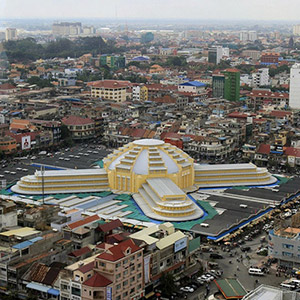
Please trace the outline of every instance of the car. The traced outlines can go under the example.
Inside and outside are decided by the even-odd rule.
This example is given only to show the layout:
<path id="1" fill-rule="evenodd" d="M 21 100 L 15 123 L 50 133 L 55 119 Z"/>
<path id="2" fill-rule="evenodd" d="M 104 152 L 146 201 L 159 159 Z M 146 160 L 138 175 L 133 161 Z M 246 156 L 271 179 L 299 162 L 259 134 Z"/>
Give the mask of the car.
<path id="1" fill-rule="evenodd" d="M 6 168 L 7 166 L 8 165 L 4 164 L 3 163 L 2 168 Z"/>
<path id="2" fill-rule="evenodd" d="M 196 280 L 200 285 L 204 285 L 205 281 L 203 280 L 199 277 L 199 278 L 196 279 Z"/>
<path id="3" fill-rule="evenodd" d="M 64 158 L 65 161 L 70 161 L 70 158 Z"/>
<path id="4" fill-rule="evenodd" d="M 98 151 L 94 151 L 91 153 L 95 154 L 99 154 L 99 152 Z"/>
<path id="5" fill-rule="evenodd" d="M 24 168 L 21 170 L 24 172 L 28 172 L 28 169 Z"/>
<path id="6" fill-rule="evenodd" d="M 194 292 L 194 289 L 188 286 L 184 287 L 182 287 L 181 286 L 180 291 L 192 293 Z"/>
<path id="7" fill-rule="evenodd" d="M 16 172 L 15 171 L 11 171 L 10 174 L 12 175 L 16 175 Z"/>
<path id="8" fill-rule="evenodd" d="M 83 155 L 83 153 L 79 152 L 78 155 Z"/>
<path id="9" fill-rule="evenodd" d="M 75 156 L 73 155 L 69 155 L 70 158 L 73 158 Z"/>
<path id="10" fill-rule="evenodd" d="M 36 156 L 32 156 L 31 159 L 31 160 L 35 160 L 37 157 Z"/>
<path id="11" fill-rule="evenodd" d="M 251 250 L 251 247 L 249 246 L 244 246 L 240 248 L 242 252 L 247 252 Z"/>
<path id="12" fill-rule="evenodd" d="M 64 157 L 59 157 L 59 160 L 64 160 Z"/>
<path id="13" fill-rule="evenodd" d="M 74 156 L 74 158 L 79 159 L 80 159 L 80 156 Z"/>
<path id="14" fill-rule="evenodd" d="M 222 259 L 225 258 L 221 255 L 216 253 L 211 253 L 210 256 L 210 258 L 215 259 Z"/>
<path id="15" fill-rule="evenodd" d="M 17 171 L 22 171 L 22 168 L 16 168 Z"/>
<path id="16" fill-rule="evenodd" d="M 6 170 L 3 172 L 6 174 L 10 174 L 10 171 Z"/>
<path id="17" fill-rule="evenodd" d="M 89 154 L 87 153 L 82 154 L 85 156 L 89 156 Z"/>
<path id="18" fill-rule="evenodd" d="M 94 151 L 90 150 L 87 150 L 87 153 L 92 153 Z"/>
<path id="19" fill-rule="evenodd" d="M 193 283 L 190 283 L 190 287 L 194 289 L 194 291 L 197 290 L 198 287 L 199 286 Z"/>

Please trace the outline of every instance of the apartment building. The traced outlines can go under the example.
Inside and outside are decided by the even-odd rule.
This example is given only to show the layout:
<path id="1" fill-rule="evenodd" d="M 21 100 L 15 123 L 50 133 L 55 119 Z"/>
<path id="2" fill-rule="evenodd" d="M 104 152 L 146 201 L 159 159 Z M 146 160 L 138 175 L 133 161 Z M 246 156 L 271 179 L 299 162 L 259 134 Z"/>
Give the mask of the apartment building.
<path id="1" fill-rule="evenodd" d="M 76 140 L 86 139 L 93 138 L 95 133 L 95 123 L 92 119 L 79 117 L 77 116 L 69 116 L 62 119 L 62 123 L 67 126 L 72 135 L 72 138 Z"/>
<path id="2" fill-rule="evenodd" d="M 109 100 L 117 102 L 125 102 L 126 100 L 126 92 L 127 88 L 132 84 L 128 81 L 112 80 L 101 80 L 103 81 L 99 81 L 90 83 L 91 91 L 91 96 L 94 98 L 99 98 L 103 100 Z"/>

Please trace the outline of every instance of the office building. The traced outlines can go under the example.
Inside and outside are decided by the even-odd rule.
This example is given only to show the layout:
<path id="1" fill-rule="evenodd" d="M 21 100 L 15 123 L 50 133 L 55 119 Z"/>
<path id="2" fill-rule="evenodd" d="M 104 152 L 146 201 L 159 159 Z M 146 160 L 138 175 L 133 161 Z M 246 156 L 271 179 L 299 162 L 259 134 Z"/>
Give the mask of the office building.
<path id="1" fill-rule="evenodd" d="M 126 60 L 124 56 L 110 55 L 101 55 L 100 58 L 100 65 L 101 67 L 106 66 L 110 67 L 108 68 L 116 69 L 125 68 Z"/>
<path id="2" fill-rule="evenodd" d="M 224 71 L 225 78 L 224 93 L 224 98 L 231 101 L 238 101 L 240 98 L 240 74 L 239 70 L 235 69 L 228 69 Z"/>
<path id="3" fill-rule="evenodd" d="M 273 64 L 278 65 L 280 56 L 280 54 L 278 53 L 272 52 L 274 53 L 268 52 L 263 52 L 261 56 L 261 64 L 264 65 L 271 65 Z"/>
<path id="4" fill-rule="evenodd" d="M 17 37 L 17 29 L 15 28 L 6 28 L 5 37 L 6 41 L 13 40 L 15 40 Z"/>
<path id="5" fill-rule="evenodd" d="M 217 47 L 210 48 L 208 52 L 208 62 L 211 63 L 215 64 L 219 64 L 223 56 L 223 50 L 222 46 L 215 46 Z"/>
<path id="6" fill-rule="evenodd" d="M 290 70 L 290 85 L 289 102 L 289 106 L 294 109 L 300 109 L 300 64 L 298 63 L 297 63 L 293 65 Z"/>
<path id="7" fill-rule="evenodd" d="M 212 77 L 212 89 L 213 97 L 216 98 L 224 98 L 225 81 L 225 77 L 224 74 L 213 74 Z"/>
<path id="8" fill-rule="evenodd" d="M 248 57 L 252 59 L 252 61 L 254 61 L 255 62 L 259 60 L 261 56 L 261 52 L 256 50 L 244 50 L 242 53 L 242 54 L 244 57 Z"/>
<path id="9" fill-rule="evenodd" d="M 257 32 L 255 31 L 241 31 L 240 34 L 240 41 L 245 42 L 255 42 L 253 41 L 257 40 Z"/>

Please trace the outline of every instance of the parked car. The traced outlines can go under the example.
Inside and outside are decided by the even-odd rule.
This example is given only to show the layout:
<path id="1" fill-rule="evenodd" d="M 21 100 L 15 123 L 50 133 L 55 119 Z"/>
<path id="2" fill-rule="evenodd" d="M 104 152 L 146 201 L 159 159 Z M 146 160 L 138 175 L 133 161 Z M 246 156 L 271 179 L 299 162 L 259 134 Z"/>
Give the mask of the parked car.
<path id="1" fill-rule="evenodd" d="M 184 287 L 182 287 L 181 286 L 180 291 L 193 293 L 194 291 L 194 289 L 188 286 Z"/>
<path id="2" fill-rule="evenodd" d="M 210 256 L 210 258 L 215 259 L 222 259 L 225 258 L 221 255 L 216 253 L 211 253 Z"/>
<path id="3" fill-rule="evenodd" d="M 241 251 L 244 252 L 246 252 L 247 250 L 247 252 L 251 250 L 251 247 L 249 246 L 243 246 L 242 248 L 241 246 Z"/>

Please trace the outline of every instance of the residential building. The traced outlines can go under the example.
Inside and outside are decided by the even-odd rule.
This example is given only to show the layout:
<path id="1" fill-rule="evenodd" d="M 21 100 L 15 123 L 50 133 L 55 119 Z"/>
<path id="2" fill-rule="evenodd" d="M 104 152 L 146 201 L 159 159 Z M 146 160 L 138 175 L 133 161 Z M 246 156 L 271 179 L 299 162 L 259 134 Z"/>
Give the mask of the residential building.
<path id="1" fill-rule="evenodd" d="M 297 35 L 296 36 L 300 35 L 300 24 L 296 24 L 298 25 L 294 25 L 293 28 L 293 35 Z"/>
<path id="2" fill-rule="evenodd" d="M 224 71 L 225 78 L 224 91 L 224 98 L 231 101 L 238 101 L 240 98 L 240 74 L 239 70 L 235 69 L 228 69 Z"/>
<path id="3" fill-rule="evenodd" d="M 82 31 L 82 24 L 79 22 L 61 22 L 59 23 L 54 23 L 52 26 L 52 31 L 53 35 L 61 36 L 65 36 L 80 35 Z"/>
<path id="4" fill-rule="evenodd" d="M 280 56 L 280 54 L 275 52 L 264 52 L 263 54 L 262 52 L 261 58 L 260 60 L 262 65 L 271 65 L 273 64 L 278 65 Z"/>
<path id="5" fill-rule="evenodd" d="M 91 87 L 91 96 L 94 98 L 99 98 L 103 100 L 109 100 L 117 102 L 125 102 L 126 100 L 126 91 L 128 87 L 132 84 L 128 81 L 112 80 L 103 80 L 101 81 L 93 82 L 88 85 Z"/>
<path id="6" fill-rule="evenodd" d="M 146 86 L 144 85 L 137 85 L 132 87 L 132 100 L 135 101 L 141 101 L 143 102 L 148 100 L 148 90 Z"/>
<path id="7" fill-rule="evenodd" d="M 170 223 L 162 223 L 164 224 L 155 225 L 137 232 L 130 236 L 135 242 L 138 245 L 143 248 L 144 264 L 143 263 L 144 271 L 145 296 L 153 294 L 153 292 L 160 283 L 160 279 L 163 273 L 167 272 L 171 272 L 177 280 L 178 280 L 185 270 L 190 266 L 190 262 L 188 258 L 189 239 L 185 234 L 180 231 L 175 231 L 174 225 Z"/>
<path id="8" fill-rule="evenodd" d="M 267 68 L 262 68 L 257 71 L 258 72 L 252 73 L 252 86 L 255 87 L 260 87 L 267 86 L 270 84 L 269 69 Z"/>
<path id="9" fill-rule="evenodd" d="M 68 129 L 71 133 L 73 139 L 76 140 L 89 139 L 94 137 L 95 131 L 95 123 L 92 119 L 79 117 L 77 116 L 69 116 L 62 119 L 62 124 L 66 125 Z"/>
<path id="10" fill-rule="evenodd" d="M 248 57 L 252 59 L 255 62 L 259 60 L 261 55 L 261 52 L 256 50 L 243 50 L 242 54 L 244 57 Z"/>
<path id="11" fill-rule="evenodd" d="M 17 39 L 17 29 L 15 28 L 6 28 L 5 37 L 6 41 L 14 40 Z"/>
<path id="12" fill-rule="evenodd" d="M 253 42 L 253 41 L 257 40 L 257 32 L 255 31 L 241 31 L 240 34 L 240 41 L 245 42 L 249 41 Z"/>
<path id="13" fill-rule="evenodd" d="M 19 225 L 18 224 L 17 214 L 16 205 L 14 202 L 10 201 L 1 200 L 0 203 L 0 231 L 1 229 L 11 227 Z"/>
<path id="14" fill-rule="evenodd" d="M 278 259 L 278 264 L 291 269 L 295 267 L 296 268 L 300 267 L 300 257 L 299 253 L 300 247 L 300 241 L 299 237 L 300 229 L 292 225 L 289 227 L 278 227 L 269 231 L 269 243 L 268 248 L 269 252 L 269 256 Z"/>
<path id="15" fill-rule="evenodd" d="M 300 64 L 298 63 L 297 63 L 293 65 L 290 70 L 290 80 L 289 99 L 289 106 L 294 109 L 300 109 Z"/>
<path id="16" fill-rule="evenodd" d="M 108 68 L 116 69 L 125 68 L 126 62 L 126 60 L 124 56 L 109 55 L 105 54 L 100 56 L 100 65 L 101 67 L 106 66 L 110 67 Z"/>

